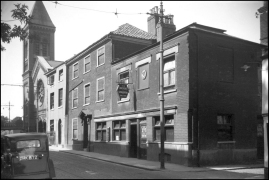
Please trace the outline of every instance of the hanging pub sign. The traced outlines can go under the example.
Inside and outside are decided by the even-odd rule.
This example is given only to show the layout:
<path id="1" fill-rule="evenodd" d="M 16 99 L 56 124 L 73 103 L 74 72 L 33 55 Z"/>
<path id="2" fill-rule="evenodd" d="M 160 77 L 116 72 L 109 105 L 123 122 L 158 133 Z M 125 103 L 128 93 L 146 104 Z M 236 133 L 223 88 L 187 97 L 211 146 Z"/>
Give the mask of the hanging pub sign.
<path id="1" fill-rule="evenodd" d="M 120 98 L 126 98 L 127 97 L 129 93 L 129 88 L 128 90 L 127 84 L 120 83 L 119 85 L 118 83 L 118 86 L 117 91 Z"/>

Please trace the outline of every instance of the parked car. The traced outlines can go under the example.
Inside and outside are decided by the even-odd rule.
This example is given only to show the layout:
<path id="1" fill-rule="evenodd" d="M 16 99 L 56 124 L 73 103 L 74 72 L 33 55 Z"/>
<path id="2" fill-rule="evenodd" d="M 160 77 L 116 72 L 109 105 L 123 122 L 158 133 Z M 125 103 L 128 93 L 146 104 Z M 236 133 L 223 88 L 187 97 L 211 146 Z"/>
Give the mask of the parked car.
<path id="1" fill-rule="evenodd" d="M 52 179 L 55 175 L 55 171 L 53 162 L 49 156 L 49 151 L 48 138 L 45 133 L 19 133 L 17 134 L 10 134 L 1 136 L 1 178 L 22 179 Z"/>

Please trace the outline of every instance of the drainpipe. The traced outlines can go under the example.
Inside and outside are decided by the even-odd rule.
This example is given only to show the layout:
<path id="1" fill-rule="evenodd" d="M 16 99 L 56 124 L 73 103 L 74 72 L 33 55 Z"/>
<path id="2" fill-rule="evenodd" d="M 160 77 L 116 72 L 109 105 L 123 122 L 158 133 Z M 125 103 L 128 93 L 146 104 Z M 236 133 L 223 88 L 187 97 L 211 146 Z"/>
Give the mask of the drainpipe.
<path id="1" fill-rule="evenodd" d="M 196 79 L 197 77 L 196 83 L 197 81 L 197 95 L 196 99 L 197 99 L 196 103 L 196 108 L 194 108 L 194 115 L 196 115 L 197 125 L 197 167 L 200 167 L 200 142 L 199 121 L 198 113 L 199 101 L 199 38 L 197 34 L 193 31 L 193 33 L 196 37 L 196 42 L 197 48 L 196 53 L 197 69 L 197 75 Z"/>

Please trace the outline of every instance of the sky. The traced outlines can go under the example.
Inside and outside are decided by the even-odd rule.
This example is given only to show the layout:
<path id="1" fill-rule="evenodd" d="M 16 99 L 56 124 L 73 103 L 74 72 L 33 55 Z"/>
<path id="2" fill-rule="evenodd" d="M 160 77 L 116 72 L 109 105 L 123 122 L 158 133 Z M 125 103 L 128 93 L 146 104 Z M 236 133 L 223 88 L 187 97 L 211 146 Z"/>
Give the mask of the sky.
<path id="1" fill-rule="evenodd" d="M 55 38 L 55 60 L 61 61 L 65 61 L 70 58 L 75 54 L 77 54 L 110 32 L 115 30 L 122 24 L 128 23 L 147 32 L 147 19 L 149 15 L 138 13 L 147 13 L 155 6 L 160 7 L 160 1 L 59 1 L 60 4 L 56 5 L 53 1 L 42 1 L 53 23 L 56 27 Z M 164 1 L 163 6 L 165 10 L 164 15 L 170 14 L 174 15 L 174 22 L 177 30 L 195 22 L 203 25 L 226 30 L 227 34 L 241 38 L 253 42 L 260 43 L 260 18 L 256 18 L 255 14 L 259 8 L 263 6 L 263 1 L 182 1 Z M 23 49 L 22 42 L 17 38 L 12 40 L 9 44 L 0 42 L 7 49 L 1 52 L 1 84 L 11 84 L 22 85 L 23 57 Z M 23 117 L 23 92 L 22 87 L 1 85 L 1 111 L 1 115 L 9 117 L 9 113 L 8 106 L 2 106 L 10 104 L 10 120 L 17 116 Z M 34 1 L 1 1 L 1 20 L 12 20 L 11 15 L 11 10 L 15 8 L 14 4 L 20 3 L 28 6 L 28 13 L 29 15 L 34 5 Z M 21 24 L 19 21 L 6 22 L 12 26 Z M 121 13 L 129 13 L 116 15 L 108 12 L 116 12 Z"/>

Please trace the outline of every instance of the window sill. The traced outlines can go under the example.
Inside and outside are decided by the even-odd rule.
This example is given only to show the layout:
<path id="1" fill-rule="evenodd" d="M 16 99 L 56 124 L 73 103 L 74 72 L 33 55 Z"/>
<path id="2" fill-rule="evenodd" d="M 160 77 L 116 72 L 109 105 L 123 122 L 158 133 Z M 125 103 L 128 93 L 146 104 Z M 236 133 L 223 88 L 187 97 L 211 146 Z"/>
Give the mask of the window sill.
<path id="1" fill-rule="evenodd" d="M 77 107 L 73 107 L 72 110 L 77 109 Z"/>
<path id="2" fill-rule="evenodd" d="M 58 81 L 58 83 L 63 82 L 63 80 L 59 80 L 61 81 Z"/>
<path id="3" fill-rule="evenodd" d="M 221 144 L 233 144 L 237 142 L 235 141 L 219 141 L 216 143 Z"/>
<path id="4" fill-rule="evenodd" d="M 177 89 L 174 89 L 170 90 L 164 91 L 164 94 L 169 94 L 170 93 L 177 92 Z M 159 95 L 160 95 L 160 93 L 156 93 Z"/>
<path id="5" fill-rule="evenodd" d="M 96 68 L 97 68 L 105 64 L 104 62 L 103 64 L 97 65 Z"/>
<path id="6" fill-rule="evenodd" d="M 96 101 L 96 103 L 104 102 L 106 100 L 99 100 L 101 101 Z"/>
<path id="7" fill-rule="evenodd" d="M 54 107 L 53 109 L 50 109 L 50 111 L 54 111 Z"/>
<path id="8" fill-rule="evenodd" d="M 90 72 L 91 70 L 88 71 L 83 73 L 83 75 L 84 75 Z"/>
<path id="9" fill-rule="evenodd" d="M 64 108 L 62 107 L 64 106 L 60 106 L 60 107 L 57 108 L 59 109 Z"/>
<path id="10" fill-rule="evenodd" d="M 74 78 L 71 79 L 74 80 L 79 78 L 79 76 L 78 76 Z"/>
<path id="11" fill-rule="evenodd" d="M 118 101 L 117 102 L 118 104 L 128 102 L 131 100 L 129 98 L 128 100 Z"/>
<path id="12" fill-rule="evenodd" d="M 88 104 L 84 104 L 83 106 L 91 105 L 90 104 L 89 102 Z"/>
<path id="13" fill-rule="evenodd" d="M 136 90 L 139 91 L 150 89 L 148 86 L 147 88 L 139 89 Z"/>

